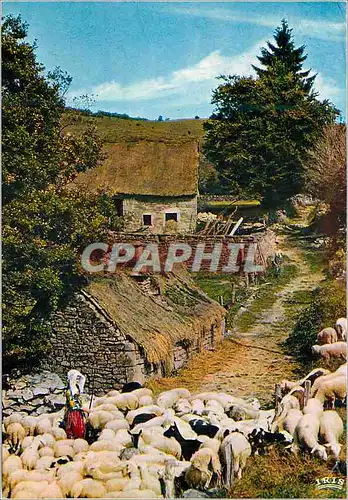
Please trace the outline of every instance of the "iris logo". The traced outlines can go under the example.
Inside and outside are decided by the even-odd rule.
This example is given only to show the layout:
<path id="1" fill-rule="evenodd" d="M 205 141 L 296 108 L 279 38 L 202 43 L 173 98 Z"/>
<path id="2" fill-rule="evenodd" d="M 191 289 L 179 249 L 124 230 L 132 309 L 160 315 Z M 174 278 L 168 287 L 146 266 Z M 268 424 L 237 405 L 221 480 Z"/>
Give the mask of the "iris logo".
<path id="1" fill-rule="evenodd" d="M 344 488 L 345 481 L 343 478 L 335 477 L 323 477 L 325 478 L 320 478 L 316 479 L 315 487 L 319 490 L 326 489 L 339 490 L 343 490 Z"/>

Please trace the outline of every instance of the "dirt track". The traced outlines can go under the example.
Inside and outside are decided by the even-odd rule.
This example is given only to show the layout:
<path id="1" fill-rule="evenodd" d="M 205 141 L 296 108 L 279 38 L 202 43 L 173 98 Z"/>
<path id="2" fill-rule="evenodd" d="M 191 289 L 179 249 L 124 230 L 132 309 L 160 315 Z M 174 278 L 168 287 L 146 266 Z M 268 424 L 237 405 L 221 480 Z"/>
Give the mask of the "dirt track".
<path id="1" fill-rule="evenodd" d="M 229 392 L 237 396 L 256 396 L 264 403 L 271 401 L 274 390 L 274 384 L 284 378 L 294 376 L 292 372 L 296 368 L 296 364 L 292 358 L 283 354 L 279 344 L 287 338 L 293 324 L 293 319 L 288 317 L 285 305 L 295 291 L 310 292 L 315 288 L 323 278 L 323 274 L 311 272 L 298 247 L 287 247 L 287 240 L 284 236 L 280 240 L 282 253 L 287 255 L 291 261 L 298 269 L 298 275 L 277 294 L 277 298 L 272 307 L 261 313 L 259 319 L 251 329 L 243 333 L 238 332 L 238 328 L 234 328 L 231 340 L 236 339 L 234 357 L 228 360 L 228 364 L 222 366 L 216 373 L 207 375 L 202 379 L 201 390 L 213 390 Z M 254 347 L 242 347 L 239 343 L 247 344 Z M 265 348 L 276 352 L 270 352 L 256 347 Z"/>

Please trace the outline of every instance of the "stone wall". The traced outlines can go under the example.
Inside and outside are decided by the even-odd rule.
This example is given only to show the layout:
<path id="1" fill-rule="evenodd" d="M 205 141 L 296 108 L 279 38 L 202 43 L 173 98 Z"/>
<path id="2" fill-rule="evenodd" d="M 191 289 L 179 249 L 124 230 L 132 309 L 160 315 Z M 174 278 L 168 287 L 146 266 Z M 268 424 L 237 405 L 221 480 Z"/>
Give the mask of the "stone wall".
<path id="1" fill-rule="evenodd" d="M 51 351 L 46 360 L 42 364 L 40 368 L 56 372 L 64 378 L 69 370 L 74 368 L 82 372 L 86 377 L 86 392 L 90 392 L 94 386 L 95 395 L 101 395 L 106 391 L 114 388 L 118 389 L 125 383 L 131 381 L 138 381 L 142 383 L 150 377 L 169 375 L 172 371 L 180 369 L 192 354 L 203 349 L 211 349 L 222 338 L 221 325 L 212 324 L 208 331 L 204 330 L 199 334 L 191 344 L 185 342 L 177 344 L 174 348 L 171 359 L 157 365 L 149 363 L 143 350 L 131 339 L 124 336 L 107 316 L 105 312 L 89 297 L 83 293 L 75 296 L 64 310 L 53 315 L 50 323 L 52 330 L 50 339 Z"/>
<path id="2" fill-rule="evenodd" d="M 54 371 L 63 377 L 70 369 L 74 368 L 85 374 L 87 378 L 87 390 L 91 389 L 90 382 L 94 378 L 94 386 L 97 392 L 107 388 L 119 388 L 121 384 L 138 377 L 141 373 L 142 358 L 136 345 L 120 333 L 105 317 L 102 312 L 85 297 L 79 294 L 69 304 L 64 310 L 53 315 L 51 321 L 52 331 L 50 341 L 52 349 L 51 353 L 43 363 L 41 367 Z"/>
<path id="3" fill-rule="evenodd" d="M 127 219 L 127 230 L 131 232 L 147 227 L 150 233 L 162 234 L 166 232 L 165 219 L 165 213 L 172 212 L 178 212 L 177 232 L 184 233 L 194 232 L 196 227 L 197 207 L 197 196 L 187 197 L 155 198 L 156 197 L 128 198 L 123 199 L 123 212 Z M 152 215 L 152 226 L 143 226 L 143 214 Z"/>
<path id="4" fill-rule="evenodd" d="M 204 244 L 204 251 L 209 254 L 213 250 L 215 245 L 220 243 L 222 247 L 218 265 L 217 272 L 221 272 L 223 267 L 228 263 L 230 254 L 229 243 L 242 243 L 244 248 L 240 250 L 237 261 L 239 268 L 238 272 L 244 272 L 244 267 L 248 250 L 250 244 L 256 244 L 256 249 L 254 261 L 255 265 L 261 265 L 266 270 L 268 260 L 274 256 L 276 235 L 272 230 L 268 230 L 247 236 L 224 236 L 218 235 L 214 236 L 196 235 L 149 235 L 113 233 L 110 239 L 110 249 L 112 244 L 121 243 L 126 243 L 133 244 L 136 248 L 136 250 L 134 258 L 122 264 L 118 264 L 117 268 L 133 268 L 146 245 L 150 243 L 158 243 L 159 259 L 162 273 L 164 270 L 169 247 L 173 243 L 184 243 L 190 246 L 191 250 L 191 255 L 184 263 L 188 270 L 191 271 L 194 258 L 196 254 L 198 245 Z M 201 271 L 209 271 L 211 264 L 210 259 L 203 259 L 200 268 Z M 146 273 L 154 271 L 151 267 L 147 268 L 144 265 L 141 272 Z M 110 253 L 104 257 L 106 273 Z"/>

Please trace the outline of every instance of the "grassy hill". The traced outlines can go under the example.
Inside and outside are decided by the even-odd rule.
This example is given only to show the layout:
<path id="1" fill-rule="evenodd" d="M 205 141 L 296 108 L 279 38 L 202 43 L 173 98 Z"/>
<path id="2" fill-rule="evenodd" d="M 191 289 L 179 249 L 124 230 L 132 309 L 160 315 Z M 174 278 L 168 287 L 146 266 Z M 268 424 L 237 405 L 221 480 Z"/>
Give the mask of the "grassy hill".
<path id="1" fill-rule="evenodd" d="M 97 117 L 81 116 L 78 124 L 70 125 L 66 130 L 72 133 L 77 133 L 88 123 L 93 123 L 97 128 L 105 143 L 136 142 L 142 140 L 161 142 L 175 145 L 179 145 L 192 140 L 197 140 L 202 142 L 204 133 L 203 130 L 204 119 L 194 119 L 166 121 L 162 122 L 131 119 L 126 120 L 115 117 Z"/>

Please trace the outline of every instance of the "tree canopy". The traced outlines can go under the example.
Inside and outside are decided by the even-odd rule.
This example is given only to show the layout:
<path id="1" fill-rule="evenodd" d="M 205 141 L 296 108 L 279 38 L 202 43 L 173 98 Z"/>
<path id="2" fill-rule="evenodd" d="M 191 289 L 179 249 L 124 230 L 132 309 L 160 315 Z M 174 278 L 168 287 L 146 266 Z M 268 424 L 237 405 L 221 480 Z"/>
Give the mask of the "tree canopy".
<path id="1" fill-rule="evenodd" d="M 308 150 L 312 147 L 325 125 L 333 122 L 338 112 L 328 100 L 321 102 L 312 88 L 316 75 L 309 77 L 309 71 L 302 70 L 305 59 L 304 46 L 295 49 L 292 32 L 284 20 L 281 27 L 277 28 L 274 36 L 275 44 L 268 42 L 268 49 L 262 49 L 259 59 L 264 68 L 255 68 L 257 76 L 244 77 L 236 75 L 224 75 L 219 78 L 223 81 L 213 92 L 212 102 L 215 106 L 214 113 L 204 126 L 206 132 L 204 151 L 207 158 L 214 166 L 218 172 L 222 192 L 255 197 L 263 200 L 265 204 L 277 205 L 301 190 L 304 179 L 304 166 L 308 157 Z"/>
<path id="2" fill-rule="evenodd" d="M 79 253 L 84 246 L 104 234 L 108 217 L 99 196 L 88 196 L 66 186 L 78 173 L 97 166 L 101 159 L 101 141 L 92 127 L 87 127 L 79 137 L 62 133 L 62 117 L 65 110 L 64 94 L 70 83 L 71 78 L 59 69 L 45 75 L 43 66 L 36 59 L 35 46 L 26 41 L 27 25 L 18 17 L 8 16 L 3 20 L 2 33 L 3 165 L 3 321 L 4 371 L 24 363 L 34 363 L 46 350 L 49 331 L 47 324 L 48 315 L 84 281 L 77 262 Z"/>

